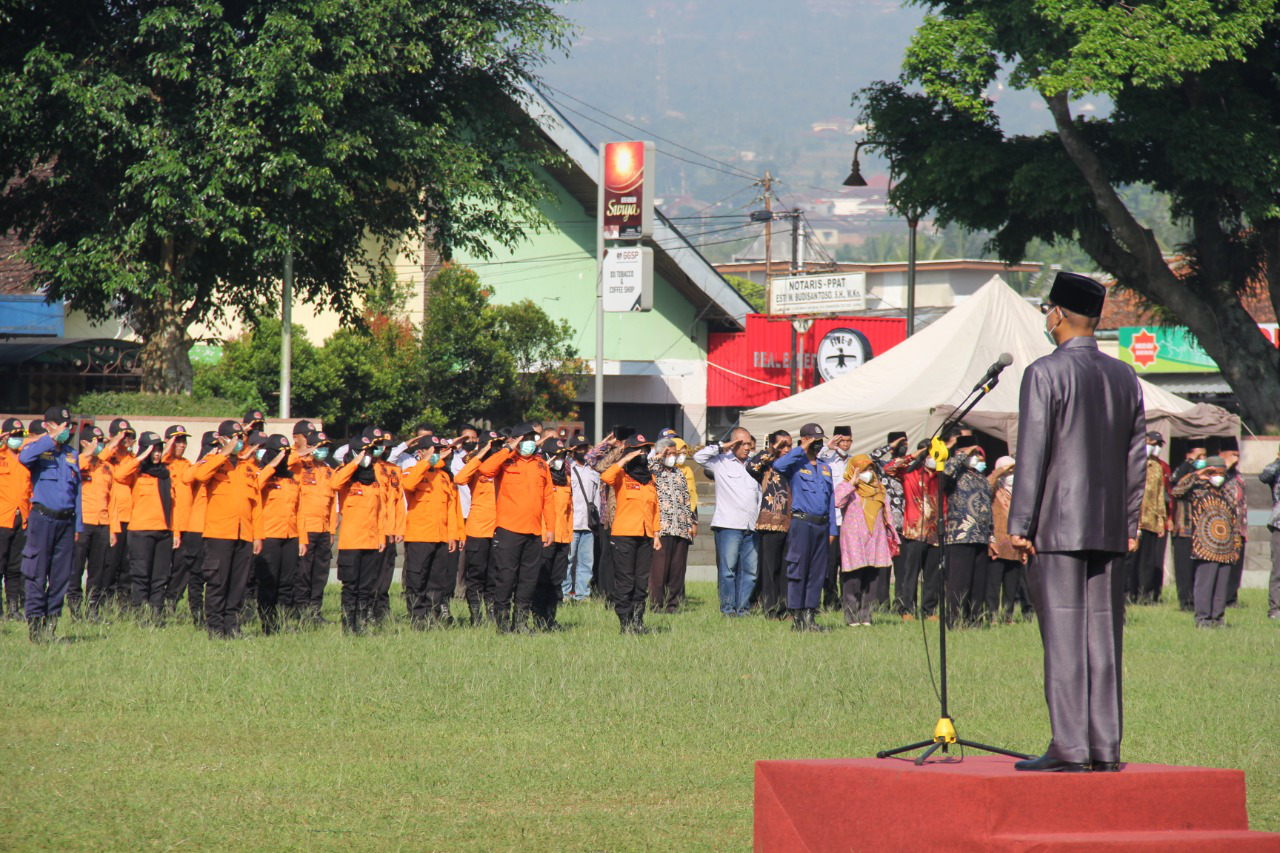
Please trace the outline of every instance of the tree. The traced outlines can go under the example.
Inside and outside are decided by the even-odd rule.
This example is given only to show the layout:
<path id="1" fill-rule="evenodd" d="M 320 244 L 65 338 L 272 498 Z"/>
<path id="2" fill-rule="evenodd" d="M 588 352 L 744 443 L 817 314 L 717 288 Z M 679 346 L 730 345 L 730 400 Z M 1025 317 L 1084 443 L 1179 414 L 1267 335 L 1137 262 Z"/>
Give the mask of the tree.
<path id="1" fill-rule="evenodd" d="M 517 303 L 492 306 L 497 332 L 511 358 L 514 370 L 488 414 L 490 420 L 509 423 L 522 419 L 554 420 L 576 415 L 578 386 L 589 370 L 585 361 L 574 354 L 573 331 L 566 320 L 554 321 L 532 301 L 527 299 Z"/>
<path id="2" fill-rule="evenodd" d="M 568 24 L 543 0 L 456 3 L 449 0 L 337 0 L 299 3 L 282 0 L 184 0 L 169 3 L 0 0 L 0 174 L 14 177 L 0 192 L 0 232 L 15 231 L 28 245 L 25 256 L 48 282 L 48 295 L 98 318 L 124 314 L 142 340 L 143 390 L 190 391 L 189 325 L 233 313 L 248 319 L 275 312 L 282 257 L 292 248 L 298 294 L 357 318 L 361 271 L 385 261 L 369 245 L 395 246 L 406 233 L 427 233 L 444 254 L 459 246 L 484 255 L 493 242 L 508 246 L 543 221 L 536 204 L 547 192 L 536 167 L 554 157 L 514 103 L 546 52 L 564 48 Z"/>
<path id="3" fill-rule="evenodd" d="M 869 124 L 868 142 L 883 151 L 900 177 L 890 197 L 899 210 L 931 210 L 939 223 L 992 232 L 992 248 L 1007 261 L 1021 260 L 1032 242 L 1077 241 L 1099 268 L 1185 324 L 1219 365 L 1251 423 L 1268 431 L 1280 430 L 1280 354 L 1260 332 L 1241 299 L 1262 294 L 1280 309 L 1280 91 L 1280 21 L 1274 0 L 1243 0 L 1231 3 L 1178 0 L 1104 4 L 1086 0 L 1057 0 L 1032 4 L 977 0 L 924 0 L 930 12 L 911 42 L 899 80 L 874 84 L 854 95 L 861 121 Z M 1054 129 L 1041 135 L 1007 135 L 1002 131 L 991 94 L 998 78 L 1012 87 L 1036 92 L 1047 106 Z M 1145 186 L 1167 197 L 1173 217 L 1189 224 L 1190 236 L 1169 260 L 1152 227 L 1124 191 Z M 1092 120 L 1073 114 L 1071 103 L 1084 96 L 1105 96 L 1113 105 L 1109 114 Z"/>
<path id="4" fill-rule="evenodd" d="M 218 363 L 197 365 L 194 371 L 193 396 L 200 399 L 221 398 L 234 401 L 240 413 L 250 408 L 278 412 L 280 388 L 281 322 L 273 318 L 264 318 L 257 327 L 224 344 Z M 321 360 L 321 351 L 309 340 L 305 328 L 298 326 L 293 329 L 291 371 L 292 404 L 297 411 L 318 414 L 323 401 L 332 397 L 340 389 L 327 379 Z"/>

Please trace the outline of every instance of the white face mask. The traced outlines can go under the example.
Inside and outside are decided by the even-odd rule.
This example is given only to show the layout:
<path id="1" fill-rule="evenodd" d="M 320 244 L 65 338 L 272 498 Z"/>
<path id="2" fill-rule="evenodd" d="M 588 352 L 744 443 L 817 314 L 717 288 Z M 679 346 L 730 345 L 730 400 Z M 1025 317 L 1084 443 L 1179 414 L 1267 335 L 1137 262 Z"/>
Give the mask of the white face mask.
<path id="1" fill-rule="evenodd" d="M 1011 491 L 1012 491 L 1014 484 L 1014 474 L 1010 474 L 1005 477 L 1005 487 Z"/>
<path id="2" fill-rule="evenodd" d="M 360 467 L 367 468 L 371 466 L 373 462 L 373 458 L 369 455 L 365 455 L 359 462 Z"/>
<path id="3" fill-rule="evenodd" d="M 974 456 L 969 459 L 968 463 L 970 468 L 980 473 L 985 472 L 986 468 L 986 461 L 980 457 Z"/>
<path id="4" fill-rule="evenodd" d="M 935 459 L 931 456 L 925 458 L 924 464 L 925 468 L 929 470 L 936 470 L 937 465 Z"/>
<path id="5" fill-rule="evenodd" d="M 551 468 L 557 471 L 562 470 L 564 466 L 564 460 L 561 458 L 554 458 L 551 463 Z"/>
<path id="6" fill-rule="evenodd" d="M 684 465 L 687 460 L 687 454 L 681 453 L 675 457 L 676 463 L 674 464 L 680 465 Z"/>
<path id="7" fill-rule="evenodd" d="M 663 465 L 669 468 L 673 468 L 676 464 L 676 457 L 672 456 L 667 456 L 663 458 Z"/>
<path id="8" fill-rule="evenodd" d="M 1221 475 L 1211 475 L 1209 479 L 1210 484 L 1215 487 L 1221 487 L 1225 482 L 1225 476 Z"/>
<path id="9" fill-rule="evenodd" d="M 864 484 L 871 484 L 874 475 L 872 471 L 868 470 L 864 470 L 858 474 L 858 480 Z"/>
<path id="10" fill-rule="evenodd" d="M 1154 445 L 1146 445 L 1146 452 L 1148 457 L 1155 456 L 1158 452 L 1158 447 Z"/>

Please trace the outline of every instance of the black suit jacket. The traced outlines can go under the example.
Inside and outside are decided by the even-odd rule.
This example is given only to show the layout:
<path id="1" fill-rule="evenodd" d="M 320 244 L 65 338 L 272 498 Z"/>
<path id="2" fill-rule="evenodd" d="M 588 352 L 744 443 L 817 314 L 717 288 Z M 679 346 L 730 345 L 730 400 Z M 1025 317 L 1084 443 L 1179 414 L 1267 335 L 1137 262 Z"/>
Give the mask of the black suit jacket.
<path id="1" fill-rule="evenodd" d="M 1016 476 L 1008 519 L 1008 533 L 1031 539 L 1038 551 L 1088 551 L 1127 552 L 1129 538 L 1136 538 L 1145 483 L 1145 444 L 1146 422 L 1141 388 L 1133 368 L 1100 352 L 1094 337 L 1078 337 L 1061 344 L 1053 353 L 1035 361 L 1024 372 L 1020 394 Z"/>

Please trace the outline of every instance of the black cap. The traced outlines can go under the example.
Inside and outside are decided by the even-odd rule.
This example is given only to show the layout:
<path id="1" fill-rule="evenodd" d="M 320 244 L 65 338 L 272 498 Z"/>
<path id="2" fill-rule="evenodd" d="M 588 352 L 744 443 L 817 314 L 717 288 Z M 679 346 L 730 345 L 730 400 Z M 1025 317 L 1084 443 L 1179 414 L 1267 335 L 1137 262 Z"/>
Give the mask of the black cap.
<path id="1" fill-rule="evenodd" d="M 84 424 L 80 432 L 79 437 L 79 441 L 90 441 L 101 440 L 104 436 L 100 428 L 91 424 Z"/>
<path id="2" fill-rule="evenodd" d="M 448 446 L 448 442 L 435 435 L 420 435 L 406 442 L 406 451 L 411 452 L 440 448 L 444 446 Z"/>
<path id="3" fill-rule="evenodd" d="M 258 430 L 251 430 L 245 438 L 246 445 L 253 447 L 265 445 L 267 443 L 269 436 L 263 432 Z"/>
<path id="4" fill-rule="evenodd" d="M 0 429 L 0 432 L 8 434 L 15 434 L 26 435 L 26 429 L 19 418 L 11 417 L 4 420 L 3 425 Z"/>
<path id="5" fill-rule="evenodd" d="M 1101 317 L 1106 294 L 1105 287 L 1089 277 L 1073 273 L 1059 271 L 1056 275 L 1047 300 L 1049 304 L 1086 317 L 1093 318 Z"/>
<path id="6" fill-rule="evenodd" d="M 528 422 L 522 422 L 510 428 L 510 437 L 523 437 L 527 435 L 535 434 L 535 430 L 533 424 Z"/>
<path id="7" fill-rule="evenodd" d="M 365 444 L 377 444 L 386 442 L 390 440 L 390 434 L 379 427 L 369 426 L 361 433 L 361 438 L 365 440 Z"/>
<path id="8" fill-rule="evenodd" d="M 110 437 L 114 437 L 122 432 L 130 433 L 135 431 L 127 419 L 123 418 L 116 418 L 111 421 L 109 426 L 108 433 Z"/>
<path id="9" fill-rule="evenodd" d="M 247 412 L 242 420 L 242 424 L 250 425 L 254 423 L 266 421 L 263 413 L 259 410 L 254 409 Z"/>
<path id="10" fill-rule="evenodd" d="M 71 415 L 68 408 L 64 406 L 54 406 L 47 409 L 44 416 L 45 422 L 62 423 L 68 423 L 71 419 Z"/>
<path id="11" fill-rule="evenodd" d="M 31 420 L 28 426 L 28 433 L 31 435 L 42 435 L 46 432 L 43 419 L 39 418 L 36 418 Z"/>
<path id="12" fill-rule="evenodd" d="M 580 447 L 584 447 L 588 448 L 592 446 L 591 443 L 585 436 L 578 434 L 569 439 L 568 444 L 571 449 L 576 449 Z"/>
<path id="13" fill-rule="evenodd" d="M 1211 456 L 1206 459 L 1206 468 L 1219 468 L 1224 469 L 1228 467 L 1224 459 L 1219 454 L 1214 456 Z"/>
<path id="14" fill-rule="evenodd" d="M 164 431 L 164 439 L 167 441 L 175 436 L 180 437 L 190 437 L 190 433 L 188 433 L 182 425 L 171 425 Z"/>
<path id="15" fill-rule="evenodd" d="M 847 425 L 836 425 L 833 430 L 833 435 L 837 437 L 843 436 L 848 437 L 852 437 L 851 427 Z"/>
<path id="16" fill-rule="evenodd" d="M 302 435 L 306 435 L 315 430 L 314 424 L 307 420 L 301 420 L 294 424 L 292 432 L 293 436 Z"/>
<path id="17" fill-rule="evenodd" d="M 144 431 L 139 437 L 138 447 L 140 456 L 148 452 L 153 448 L 163 445 L 163 440 L 157 433 L 150 431 Z"/>
<path id="18" fill-rule="evenodd" d="M 277 434 L 273 434 L 266 437 L 264 445 L 269 454 L 281 451 L 286 449 L 290 446 L 290 442 L 285 436 Z"/>
<path id="19" fill-rule="evenodd" d="M 645 438 L 643 434 L 638 433 L 628 437 L 625 441 L 626 448 L 635 448 L 647 446 L 651 446 L 653 442 Z"/>
<path id="20" fill-rule="evenodd" d="M 820 424 L 810 422 L 802 426 L 799 433 L 801 437 L 821 437 L 826 436 Z"/>
<path id="21" fill-rule="evenodd" d="M 201 434 L 201 449 L 203 453 L 204 447 L 214 447 L 218 432 L 210 430 Z"/>
<path id="22" fill-rule="evenodd" d="M 332 441 L 325 432 L 318 430 L 312 430 L 307 433 L 306 439 L 308 446 L 314 446 L 331 445 Z"/>
<path id="23" fill-rule="evenodd" d="M 898 440 L 907 438 L 907 433 L 904 431 L 893 431 L 888 434 L 887 443 L 891 444 Z"/>
<path id="24" fill-rule="evenodd" d="M 217 431 L 217 435 L 224 438 L 238 436 L 244 434 L 244 428 L 239 422 L 232 420 L 225 420 L 220 423 Z"/>
<path id="25" fill-rule="evenodd" d="M 1156 431 L 1149 431 L 1146 435 L 1147 440 L 1161 446 L 1165 445 L 1165 440 L 1162 434 Z"/>
<path id="26" fill-rule="evenodd" d="M 566 441 L 557 438 L 543 443 L 543 448 L 545 453 L 549 456 L 557 455 L 566 451 L 567 448 Z"/>

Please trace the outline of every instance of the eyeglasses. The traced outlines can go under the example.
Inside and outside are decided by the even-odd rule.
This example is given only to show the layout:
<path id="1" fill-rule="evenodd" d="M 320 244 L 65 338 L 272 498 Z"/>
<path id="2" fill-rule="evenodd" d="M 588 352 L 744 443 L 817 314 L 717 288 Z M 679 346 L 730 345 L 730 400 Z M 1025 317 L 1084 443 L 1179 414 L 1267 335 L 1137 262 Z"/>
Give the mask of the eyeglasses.
<path id="1" fill-rule="evenodd" d="M 1050 313 L 1057 308 L 1057 306 L 1047 302 L 1045 302 L 1040 305 L 1040 312 L 1046 316 Z"/>

